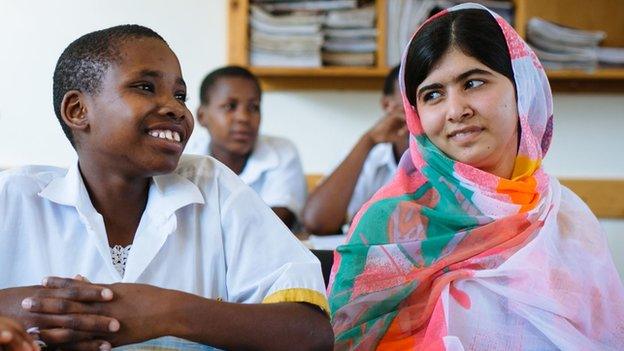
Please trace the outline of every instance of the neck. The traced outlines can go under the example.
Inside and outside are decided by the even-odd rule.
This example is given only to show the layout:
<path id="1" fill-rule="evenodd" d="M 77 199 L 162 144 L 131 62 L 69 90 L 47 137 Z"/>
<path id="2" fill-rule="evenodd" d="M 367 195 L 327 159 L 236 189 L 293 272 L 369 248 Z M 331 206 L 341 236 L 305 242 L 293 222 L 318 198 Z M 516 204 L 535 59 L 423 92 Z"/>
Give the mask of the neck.
<path id="1" fill-rule="evenodd" d="M 237 175 L 241 174 L 245 166 L 248 159 L 249 154 L 245 155 L 235 154 L 224 149 L 214 145 L 211 142 L 209 149 L 211 157 L 212 156 L 224 164 L 233 171 Z"/>
<path id="2" fill-rule="evenodd" d="M 134 177 L 114 172 L 114 167 L 108 167 L 79 158 L 79 169 L 94 208 L 103 216 L 110 245 L 121 245 L 125 246 L 131 243 L 147 203 L 150 177 Z"/>

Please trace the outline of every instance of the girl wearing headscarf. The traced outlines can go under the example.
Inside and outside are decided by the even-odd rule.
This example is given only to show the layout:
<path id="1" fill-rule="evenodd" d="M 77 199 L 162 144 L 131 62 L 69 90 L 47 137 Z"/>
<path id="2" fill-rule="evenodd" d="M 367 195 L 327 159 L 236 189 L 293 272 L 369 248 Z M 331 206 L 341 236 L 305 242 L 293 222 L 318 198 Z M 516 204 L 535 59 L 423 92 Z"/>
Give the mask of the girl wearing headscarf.
<path id="1" fill-rule="evenodd" d="M 607 247 L 606 238 L 595 216 L 578 197 L 547 173 L 541 165 L 550 145 L 553 128 L 552 96 L 545 72 L 532 50 L 502 18 L 479 5 L 463 4 L 438 13 L 421 26 L 408 45 L 401 66 L 400 83 L 411 143 L 401 160 L 395 178 L 369 201 L 354 218 L 346 244 L 337 248 L 329 287 L 330 303 L 337 350 L 372 350 L 616 350 L 624 341 L 624 291 Z"/>

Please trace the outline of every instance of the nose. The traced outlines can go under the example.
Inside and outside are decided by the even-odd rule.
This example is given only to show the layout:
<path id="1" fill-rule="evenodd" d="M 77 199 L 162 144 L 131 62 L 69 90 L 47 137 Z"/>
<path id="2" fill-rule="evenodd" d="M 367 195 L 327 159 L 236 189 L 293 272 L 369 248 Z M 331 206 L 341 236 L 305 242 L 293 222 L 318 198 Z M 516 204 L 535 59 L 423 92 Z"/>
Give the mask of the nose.
<path id="1" fill-rule="evenodd" d="M 176 121 L 181 121 L 187 117 L 188 110 L 182 102 L 174 97 L 168 98 L 163 98 L 159 108 L 159 114 L 166 116 Z"/>
<path id="2" fill-rule="evenodd" d="M 453 122 L 461 122 L 467 118 L 469 118 L 474 115 L 474 112 L 470 106 L 469 102 L 466 96 L 460 92 L 449 92 L 447 98 L 447 120 Z"/>
<path id="3" fill-rule="evenodd" d="M 243 106 L 239 106 L 235 112 L 234 115 L 234 120 L 241 123 L 249 123 L 251 119 L 251 112 Z"/>

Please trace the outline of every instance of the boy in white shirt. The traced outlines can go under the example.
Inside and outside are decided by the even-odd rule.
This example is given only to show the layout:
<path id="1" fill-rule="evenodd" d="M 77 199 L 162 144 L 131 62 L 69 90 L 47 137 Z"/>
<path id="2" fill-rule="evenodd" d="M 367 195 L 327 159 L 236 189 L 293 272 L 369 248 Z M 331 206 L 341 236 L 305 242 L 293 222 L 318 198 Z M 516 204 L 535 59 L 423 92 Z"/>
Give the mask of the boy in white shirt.
<path id="1" fill-rule="evenodd" d="M 350 223 L 353 217 L 364 203 L 371 197 L 384 185 L 391 180 L 397 168 L 398 162 L 408 145 L 408 135 L 398 82 L 399 66 L 395 66 L 388 74 L 385 79 L 381 103 L 385 116 L 360 138 L 347 156 L 333 172 L 319 184 L 309 196 L 305 205 L 302 215 L 303 223 L 307 232 L 317 234 L 339 234 L 344 224 Z"/>
<path id="2" fill-rule="evenodd" d="M 12 317 L 27 328 L 37 327 L 39 339 L 51 346 L 72 349 L 99 350 L 151 340 L 151 346 L 184 349 L 293 349 L 332 349 L 333 337 L 327 314 L 327 304 L 318 260 L 297 241 L 258 196 L 223 165 L 210 157 L 180 157 L 193 128 L 193 119 L 185 104 L 186 90 L 177 58 L 162 37 L 146 27 L 128 24 L 90 33 L 69 44 L 59 59 L 54 74 L 54 109 L 68 138 L 78 153 L 78 163 L 66 171 L 55 167 L 31 166 L 0 174 L 0 315 Z"/>

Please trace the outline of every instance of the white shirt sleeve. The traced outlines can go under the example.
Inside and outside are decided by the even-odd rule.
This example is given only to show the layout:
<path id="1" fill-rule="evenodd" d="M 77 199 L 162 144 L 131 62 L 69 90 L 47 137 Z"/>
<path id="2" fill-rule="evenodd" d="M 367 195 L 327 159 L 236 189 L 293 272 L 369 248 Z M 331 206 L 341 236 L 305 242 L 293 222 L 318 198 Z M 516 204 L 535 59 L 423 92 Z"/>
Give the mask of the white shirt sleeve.
<path id="1" fill-rule="evenodd" d="M 224 238 L 225 263 L 227 268 L 226 281 L 229 301 L 253 303 L 288 302 L 307 302 L 318 306 L 328 312 L 324 283 L 318 259 L 294 237 L 278 218 L 253 190 L 245 186 L 230 195 L 222 207 L 222 230 Z"/>

